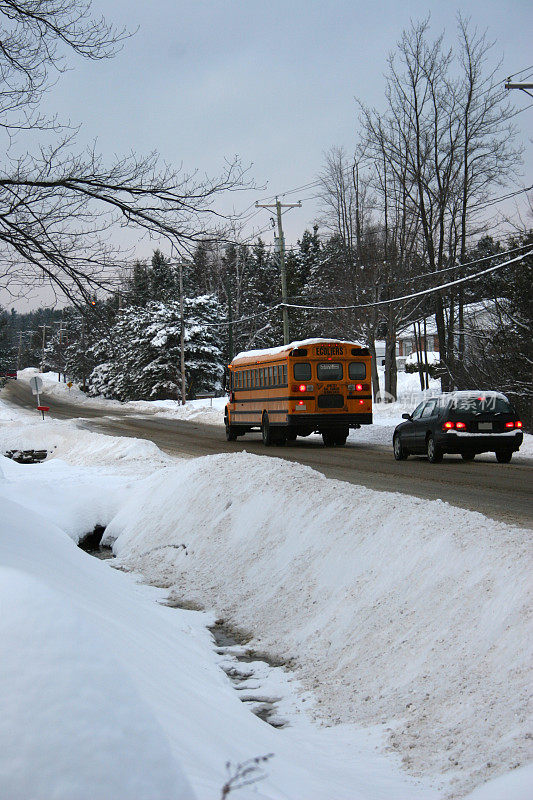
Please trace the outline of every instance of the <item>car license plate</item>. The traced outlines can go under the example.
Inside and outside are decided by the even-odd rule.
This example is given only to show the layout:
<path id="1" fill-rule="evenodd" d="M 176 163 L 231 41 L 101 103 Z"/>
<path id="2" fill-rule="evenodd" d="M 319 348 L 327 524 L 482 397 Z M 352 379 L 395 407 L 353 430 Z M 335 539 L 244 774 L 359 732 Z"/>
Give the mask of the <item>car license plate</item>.
<path id="1" fill-rule="evenodd" d="M 478 423 L 478 430 L 483 431 L 492 431 L 493 429 L 493 424 L 490 422 L 482 422 Z"/>

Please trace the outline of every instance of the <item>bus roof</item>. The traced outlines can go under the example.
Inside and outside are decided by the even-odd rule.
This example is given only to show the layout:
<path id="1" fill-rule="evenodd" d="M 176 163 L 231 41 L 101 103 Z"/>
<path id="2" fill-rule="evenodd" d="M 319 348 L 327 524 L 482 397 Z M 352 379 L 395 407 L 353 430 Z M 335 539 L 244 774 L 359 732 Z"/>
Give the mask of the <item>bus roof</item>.
<path id="1" fill-rule="evenodd" d="M 234 357 L 231 365 L 237 365 L 264 360 L 284 354 L 287 355 L 294 349 L 319 344 L 343 344 L 358 347 L 365 347 L 357 342 L 343 340 L 319 338 L 311 338 L 309 339 L 292 342 L 286 345 L 270 348 L 245 351 L 241 352 Z"/>

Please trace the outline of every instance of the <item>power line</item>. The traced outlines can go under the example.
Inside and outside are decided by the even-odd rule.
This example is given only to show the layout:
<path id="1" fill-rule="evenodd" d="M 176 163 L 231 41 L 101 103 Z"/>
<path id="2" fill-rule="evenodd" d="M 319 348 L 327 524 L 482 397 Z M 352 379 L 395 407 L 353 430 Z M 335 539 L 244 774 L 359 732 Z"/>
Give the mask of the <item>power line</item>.
<path id="1" fill-rule="evenodd" d="M 530 70 L 533 70 L 533 65 L 530 66 L 512 74 L 507 77 L 507 80 L 510 81 L 510 79 L 514 77 Z"/>
<path id="2" fill-rule="evenodd" d="M 530 251 L 501 264 L 491 267 L 469 276 L 408 295 L 370 303 L 344 306 L 306 306 L 289 304 L 288 308 L 296 308 L 304 310 L 320 310 L 324 311 L 347 310 L 353 310 L 380 306 L 412 299 L 439 291 L 460 284 L 464 283 L 508 266 L 513 263 L 520 261 L 533 254 L 533 250 Z"/>
<path id="3" fill-rule="evenodd" d="M 278 303 L 263 311 L 255 314 L 237 319 L 230 322 L 207 323 L 204 327 L 225 327 L 229 325 L 234 325 L 272 313 L 285 306 L 289 308 L 304 310 L 329 311 L 350 310 L 355 310 L 386 305 L 399 302 L 434 293 L 453 286 L 471 281 L 520 261 L 533 254 L 533 249 L 525 253 L 510 260 L 486 269 L 469 276 L 418 292 L 407 295 L 386 300 L 363 304 L 342 306 L 316 306 Z"/>

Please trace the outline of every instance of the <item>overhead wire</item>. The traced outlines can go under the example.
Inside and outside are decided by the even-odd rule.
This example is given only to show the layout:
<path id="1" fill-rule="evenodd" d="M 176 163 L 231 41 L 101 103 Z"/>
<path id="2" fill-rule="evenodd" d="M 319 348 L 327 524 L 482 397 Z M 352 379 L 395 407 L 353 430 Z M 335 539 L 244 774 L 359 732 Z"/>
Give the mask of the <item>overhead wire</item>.
<path id="1" fill-rule="evenodd" d="M 271 313 L 279 309 L 284 308 L 303 310 L 326 311 L 358 310 L 401 302 L 434 293 L 453 286 L 465 283 L 504 268 L 512 264 L 516 263 L 533 254 L 533 248 L 529 251 L 503 263 L 495 265 L 471 275 L 414 293 L 384 300 L 369 303 L 338 306 L 316 306 L 285 303 L 278 303 L 261 312 L 234 320 L 214 323 L 208 323 L 204 327 L 224 327 L 236 325 Z M 479 259 L 480 262 L 487 259 Z"/>
<path id="2" fill-rule="evenodd" d="M 508 76 L 507 75 L 507 80 L 509 80 L 517 75 L 519 75 L 530 70 L 533 70 L 533 65 L 530 66 L 525 68 Z"/>
<path id="3" fill-rule="evenodd" d="M 324 311 L 353 310 L 381 306 L 404 301 L 440 291 L 444 289 L 470 281 L 503 268 L 519 261 L 533 254 L 533 249 L 508 261 L 488 268 L 472 275 L 468 276 L 434 287 L 399 297 L 389 299 L 370 303 L 349 305 L 345 306 L 307 306 L 291 304 L 279 304 L 288 308 L 298 308 L 304 310 L 319 310 Z"/>

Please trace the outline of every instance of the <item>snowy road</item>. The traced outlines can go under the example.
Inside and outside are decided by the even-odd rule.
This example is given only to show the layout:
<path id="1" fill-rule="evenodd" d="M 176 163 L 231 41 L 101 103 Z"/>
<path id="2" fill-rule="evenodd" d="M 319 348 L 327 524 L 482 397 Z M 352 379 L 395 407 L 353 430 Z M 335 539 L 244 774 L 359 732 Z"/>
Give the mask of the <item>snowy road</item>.
<path id="1" fill-rule="evenodd" d="M 96 405 L 70 403 L 43 395 L 41 400 L 51 406 L 50 416 L 60 419 L 83 418 L 85 427 L 112 435 L 150 439 L 163 450 L 174 455 L 204 456 L 217 453 L 245 451 L 262 455 L 270 455 L 310 466 L 329 477 L 365 486 L 378 491 L 395 491 L 429 500 L 441 499 L 454 505 L 476 511 L 509 524 L 533 527 L 532 464 L 522 461 L 506 465 L 496 464 L 490 456 L 479 456 L 474 463 L 463 463 L 459 458 L 449 457 L 442 464 L 430 465 L 425 458 L 412 458 L 406 462 L 394 462 L 391 450 L 380 446 L 350 442 L 345 449 L 325 449 L 318 440 L 300 440 L 284 448 L 265 449 L 258 435 L 251 434 L 236 443 L 226 443 L 222 427 L 149 415 L 118 407 L 110 412 Z M 35 408 L 35 403 L 27 383 L 18 381 L 9 384 L 2 393 L 3 399 L 22 407 Z"/>

